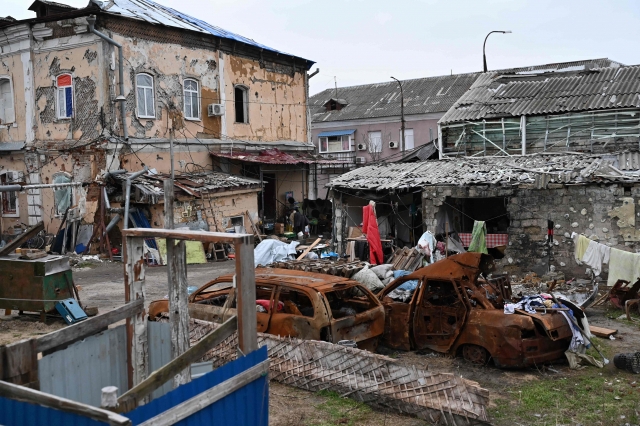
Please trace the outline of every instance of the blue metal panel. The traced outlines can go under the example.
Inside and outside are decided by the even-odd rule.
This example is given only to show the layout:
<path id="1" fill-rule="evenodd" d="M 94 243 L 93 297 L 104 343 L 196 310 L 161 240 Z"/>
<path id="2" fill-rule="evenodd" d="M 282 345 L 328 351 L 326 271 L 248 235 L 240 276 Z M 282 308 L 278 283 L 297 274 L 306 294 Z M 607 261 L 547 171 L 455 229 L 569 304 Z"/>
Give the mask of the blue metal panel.
<path id="1" fill-rule="evenodd" d="M 171 327 L 169 323 L 164 323 L 152 321 L 147 321 L 147 335 L 149 359 L 149 373 L 157 370 L 171 361 Z M 169 381 L 152 393 L 151 398 L 155 399 L 160 397 L 171 391 L 173 387 L 172 381 Z"/>
<path id="2" fill-rule="evenodd" d="M 351 130 L 342 130 L 332 131 L 322 132 L 318 134 L 318 137 L 323 137 L 338 136 L 349 135 L 353 134 L 357 130 L 353 129 Z"/>
<path id="3" fill-rule="evenodd" d="M 66 117 L 72 117 L 73 115 L 73 103 L 72 88 L 68 86 L 65 90 L 66 110 Z"/>
<path id="4" fill-rule="evenodd" d="M 107 386 L 117 386 L 120 394 L 128 390 L 127 369 L 126 361 L 127 357 L 126 332 L 125 325 L 121 325 L 73 344 L 67 348 L 45 356 L 38 361 L 40 390 L 56 396 L 67 398 L 75 401 L 99 407 L 101 400 L 101 388 Z"/>
<path id="5" fill-rule="evenodd" d="M 6 426 L 39 426 L 43 425 L 52 426 L 99 426 L 109 424 L 87 418 L 76 414 L 64 412 L 56 409 L 0 397 L 0 424 Z"/>
<path id="6" fill-rule="evenodd" d="M 223 424 L 227 426 L 239 425 L 268 426 L 268 411 L 269 403 L 268 399 L 269 387 L 268 376 L 265 375 L 233 393 L 176 424 L 183 426 L 192 426 L 208 424 Z M 264 361 L 268 358 L 266 346 L 243 357 L 229 363 L 187 384 L 183 385 L 163 396 L 154 400 L 147 404 L 125 415 L 132 420 L 133 425 L 139 424 L 231 378 Z"/>

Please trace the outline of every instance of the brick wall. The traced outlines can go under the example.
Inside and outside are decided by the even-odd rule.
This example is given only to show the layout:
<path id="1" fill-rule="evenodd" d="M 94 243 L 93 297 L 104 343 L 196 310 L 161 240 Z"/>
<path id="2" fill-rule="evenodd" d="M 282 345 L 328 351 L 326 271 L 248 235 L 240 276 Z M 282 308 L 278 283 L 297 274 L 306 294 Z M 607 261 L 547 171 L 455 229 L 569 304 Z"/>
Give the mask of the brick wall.
<path id="1" fill-rule="evenodd" d="M 508 230 L 509 244 L 505 251 L 505 257 L 497 262 L 498 270 L 512 274 L 521 275 L 531 270 L 541 275 L 547 272 L 549 265 L 554 265 L 557 271 L 565 272 L 566 276 L 584 277 L 586 267 L 578 265 L 573 258 L 574 246 L 570 236 L 572 232 L 583 233 L 588 237 L 613 247 L 633 251 L 640 247 L 640 232 L 636 228 L 635 219 L 639 214 L 635 207 L 640 199 L 640 186 L 624 186 L 616 184 L 571 185 L 551 184 L 545 189 L 537 189 L 532 185 L 524 184 L 516 187 L 505 188 L 486 186 L 456 187 L 428 187 L 423 192 L 423 214 L 426 230 L 434 230 L 437 224 L 436 214 L 447 198 L 474 198 L 507 197 L 510 225 Z M 550 260 L 547 243 L 547 218 L 555 222 L 554 243 Z M 602 277 L 606 278 L 609 269 L 604 265 Z"/>

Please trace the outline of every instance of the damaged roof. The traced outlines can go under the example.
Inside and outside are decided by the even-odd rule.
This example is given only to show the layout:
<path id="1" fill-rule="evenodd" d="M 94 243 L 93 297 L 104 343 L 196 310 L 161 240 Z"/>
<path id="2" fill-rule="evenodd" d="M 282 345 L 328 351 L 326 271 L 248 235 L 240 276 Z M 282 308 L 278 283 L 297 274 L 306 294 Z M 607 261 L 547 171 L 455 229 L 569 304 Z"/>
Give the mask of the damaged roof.
<path id="1" fill-rule="evenodd" d="M 207 33 L 222 38 L 236 41 L 262 49 L 276 53 L 291 56 L 295 56 L 277 50 L 259 43 L 254 40 L 226 30 L 171 8 L 149 0 L 91 0 L 91 2 L 97 6 L 104 12 L 133 19 L 142 20 L 152 24 L 161 25 L 194 31 L 202 33 Z M 307 60 L 309 68 L 314 62 Z"/>
<path id="2" fill-rule="evenodd" d="M 584 67 L 560 74 L 554 74 L 533 70 L 529 72 L 505 75 L 501 72 L 489 72 L 481 75 L 466 93 L 462 95 L 440 120 L 439 124 L 447 124 L 456 122 L 481 120 L 486 118 L 517 117 L 523 115 L 531 115 L 635 107 L 640 107 L 640 66 L 617 66 L 602 68 L 590 68 Z"/>
<path id="3" fill-rule="evenodd" d="M 426 161 L 415 163 L 396 163 L 372 165 L 356 169 L 340 176 L 326 184 L 330 188 L 359 190 L 382 191 L 416 188 L 438 185 L 466 186 L 476 184 L 491 184 L 507 186 L 525 184 L 534 184 L 536 188 L 545 188 L 549 183 L 570 184 L 583 184 L 595 182 L 640 182 L 640 152 L 623 152 L 622 153 L 594 155 L 580 154 L 536 154 L 524 156 L 501 157 L 465 158 Z"/>
<path id="4" fill-rule="evenodd" d="M 260 151 L 245 151 L 235 150 L 229 153 L 211 152 L 211 156 L 253 163 L 289 165 L 304 164 L 343 164 L 342 160 L 330 160 L 318 155 L 314 155 L 306 152 L 285 152 L 275 149 L 264 149 Z"/>
<path id="5" fill-rule="evenodd" d="M 236 190 L 237 189 L 254 189 L 259 190 L 263 187 L 261 181 L 259 180 L 217 172 L 209 172 L 181 174 L 176 176 L 174 180 L 174 187 L 177 192 L 181 192 L 185 195 L 200 198 L 205 194 Z M 149 204 L 157 204 L 160 200 L 164 198 L 163 183 L 170 176 L 166 174 L 148 173 L 138 177 L 132 181 L 133 195 L 135 202 Z M 116 180 L 123 184 L 132 173 L 125 173 L 117 175 L 109 175 Z"/>
<path id="6" fill-rule="evenodd" d="M 358 119 L 400 116 L 400 88 L 396 81 L 339 88 L 335 89 L 327 89 L 311 97 L 309 101 L 313 123 L 340 121 Z M 450 109 L 459 98 L 467 92 L 482 73 L 459 74 L 415 79 L 402 81 L 405 104 L 404 109 L 405 115 L 432 113 L 443 113 Z M 527 73 L 534 72 L 538 73 L 571 71 L 607 67 L 616 67 L 622 64 L 605 58 L 524 67 L 501 70 L 500 73 Z M 326 103 L 335 98 L 339 98 L 340 103 L 347 104 L 342 109 L 329 111 L 325 107 Z"/>

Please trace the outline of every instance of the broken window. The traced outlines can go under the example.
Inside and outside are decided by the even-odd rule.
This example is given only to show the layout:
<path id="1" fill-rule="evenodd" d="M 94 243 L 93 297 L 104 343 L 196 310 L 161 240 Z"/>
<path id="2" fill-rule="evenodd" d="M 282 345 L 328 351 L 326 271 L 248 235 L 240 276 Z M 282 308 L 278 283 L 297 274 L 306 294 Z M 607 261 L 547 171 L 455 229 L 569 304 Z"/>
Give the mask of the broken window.
<path id="1" fill-rule="evenodd" d="M 137 108 L 137 114 L 139 118 L 155 118 L 153 78 L 150 74 L 138 74 L 136 77 L 136 86 Z"/>
<path id="2" fill-rule="evenodd" d="M 328 152 L 347 152 L 351 151 L 351 135 L 343 135 L 341 136 L 337 136 L 319 137 L 319 152 L 323 153 Z"/>
<path id="3" fill-rule="evenodd" d="M 425 289 L 423 300 L 423 306 L 450 306 L 458 301 L 458 296 L 453 286 L 452 282 L 448 281 L 429 280 Z"/>
<path id="4" fill-rule="evenodd" d="M 281 313 L 303 316 L 310 317 L 314 317 L 314 310 L 312 302 L 307 295 L 299 291 L 285 287 L 281 287 L 278 299 L 278 305 L 283 304 Z"/>
<path id="5" fill-rule="evenodd" d="M 2 204 L 2 217 L 19 217 L 19 200 L 17 191 L 11 191 L 9 192 L 4 192 L 0 193 Z M 0 184 L 6 185 L 19 184 L 22 180 L 22 173 L 15 171 L 7 171 L 0 174 Z"/>
<path id="6" fill-rule="evenodd" d="M 200 108 L 198 84 L 197 80 L 190 79 L 184 80 L 184 114 L 185 118 L 190 119 L 200 119 Z"/>
<path id="7" fill-rule="evenodd" d="M 11 81 L 7 78 L 0 78 L 0 124 L 11 123 L 15 121 L 15 114 Z"/>
<path id="8" fill-rule="evenodd" d="M 343 290 L 335 290 L 324 293 L 331 309 L 333 318 L 336 319 L 342 318 L 348 316 L 353 316 L 371 309 L 375 308 L 377 305 L 371 298 L 369 293 L 359 286 L 353 286 Z"/>
<path id="9" fill-rule="evenodd" d="M 56 216 L 63 216 L 70 207 L 72 203 L 72 186 L 63 186 L 65 187 L 54 188 L 55 212 Z M 54 174 L 52 180 L 54 184 L 67 184 L 72 182 L 72 178 L 69 174 L 62 172 Z"/>
<path id="10" fill-rule="evenodd" d="M 235 123 L 248 123 L 248 89 L 243 86 L 235 86 L 234 91 L 235 113 L 236 118 L 235 119 Z"/>
<path id="11" fill-rule="evenodd" d="M 71 74 L 62 74 L 56 78 L 57 108 L 57 117 L 60 119 L 69 118 L 73 116 L 73 82 Z"/>

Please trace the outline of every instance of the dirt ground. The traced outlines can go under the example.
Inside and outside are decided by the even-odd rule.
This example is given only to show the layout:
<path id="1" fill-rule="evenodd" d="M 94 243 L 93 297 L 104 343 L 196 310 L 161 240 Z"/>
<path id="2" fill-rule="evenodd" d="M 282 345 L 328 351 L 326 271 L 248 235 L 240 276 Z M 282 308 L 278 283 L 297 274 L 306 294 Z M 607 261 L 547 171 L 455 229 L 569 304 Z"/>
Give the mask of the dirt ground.
<path id="1" fill-rule="evenodd" d="M 562 390 L 553 384 L 568 380 L 580 380 L 591 377 L 599 377 L 603 383 L 628 383 L 632 398 L 640 401 L 640 385 L 636 388 L 635 380 L 640 378 L 616 369 L 612 362 L 600 370 L 591 366 L 579 371 L 570 370 L 566 361 L 561 360 L 552 365 L 522 370 L 502 370 L 489 366 L 475 366 L 460 358 L 451 358 L 428 352 L 396 352 L 381 348 L 381 352 L 403 363 L 436 372 L 449 372 L 477 382 L 490 391 L 490 400 L 489 412 L 493 423 L 499 425 L 528 424 L 554 424 L 545 414 L 531 413 L 531 417 L 514 422 L 504 410 L 523 408 L 522 391 L 530 391 L 526 386 L 532 383 L 550 384 L 554 390 Z M 399 426 L 420 425 L 427 424 L 417 419 L 397 414 L 375 411 L 366 406 L 330 393 L 311 393 L 272 382 L 270 396 L 270 425 L 392 425 Z M 123 265 L 119 263 L 106 262 L 89 264 L 74 270 L 74 281 L 80 289 L 80 298 L 85 305 L 98 307 L 101 314 L 124 304 Z M 599 347 L 606 348 L 607 355 L 612 360 L 613 354 L 640 351 L 640 328 L 637 324 L 616 320 L 621 312 L 605 308 L 591 308 L 586 311 L 590 324 L 619 330 L 615 340 L 596 340 Z M 0 316 L 0 344 L 45 334 L 64 326 L 63 321 L 50 318 L 46 325 L 39 322 L 36 315 L 17 316 L 15 312 L 10 316 Z M 189 285 L 199 286 L 216 277 L 234 271 L 234 261 L 228 261 L 199 265 L 189 265 L 188 270 Z M 167 293 L 166 266 L 148 268 L 146 274 L 146 303 L 163 298 Z M 629 421 L 640 417 L 640 402 L 634 414 L 622 414 L 623 419 L 613 423 L 604 420 L 592 424 L 637 424 Z M 590 424 L 571 421 L 563 424 Z"/>

